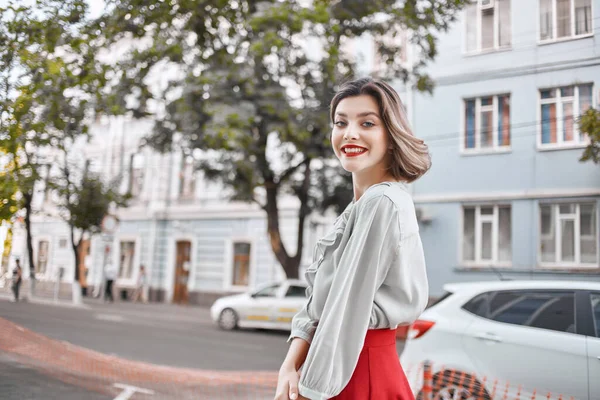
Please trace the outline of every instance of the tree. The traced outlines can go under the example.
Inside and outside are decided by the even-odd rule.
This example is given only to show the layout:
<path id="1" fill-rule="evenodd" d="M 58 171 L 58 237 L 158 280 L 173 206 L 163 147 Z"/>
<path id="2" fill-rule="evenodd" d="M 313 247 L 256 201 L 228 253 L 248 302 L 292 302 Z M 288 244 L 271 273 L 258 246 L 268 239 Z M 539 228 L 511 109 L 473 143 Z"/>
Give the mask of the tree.
<path id="1" fill-rule="evenodd" d="M 111 183 L 105 184 L 98 175 L 89 171 L 89 161 L 84 163 L 83 171 L 75 164 L 69 163 L 67 151 L 64 151 L 64 164 L 59 175 L 53 181 L 52 187 L 60 196 L 61 217 L 70 226 L 70 239 L 74 257 L 73 303 L 81 303 L 80 270 L 80 261 L 79 257 L 82 241 L 100 232 L 103 218 L 108 214 L 111 206 L 125 206 L 129 196 L 120 195 L 117 188 L 119 181 L 117 180 Z"/>
<path id="2" fill-rule="evenodd" d="M 422 2 L 417 0 L 341 1 L 313 0 L 309 6 L 302 0 L 280 1 L 168 1 L 149 3 L 139 0 L 112 0 L 105 15 L 98 20 L 96 27 L 103 30 L 106 45 L 141 39 L 115 67 L 117 83 L 112 90 L 113 112 L 129 112 L 138 117 L 152 116 L 156 121 L 153 133 L 146 141 L 156 149 L 167 152 L 177 145 L 187 149 L 211 150 L 198 162 L 206 177 L 220 180 L 229 191 L 232 199 L 257 203 L 266 212 L 268 233 L 272 250 L 289 278 L 297 277 L 301 259 L 305 222 L 308 215 L 319 207 L 349 201 L 348 176 L 341 174 L 330 156 L 328 104 L 339 83 L 354 74 L 356 59 L 342 49 L 352 41 L 368 33 L 374 37 L 381 65 L 375 74 L 384 78 L 400 80 L 421 90 L 432 90 L 433 84 L 425 72 L 426 64 L 437 55 L 435 32 L 446 30 L 456 14 L 468 1 L 464 0 Z M 290 254 L 280 236 L 279 203 L 282 193 L 294 196 L 299 203 L 296 254 Z M 410 43 L 418 50 L 419 58 L 408 66 L 397 55 L 408 30 Z M 165 88 L 152 87 L 147 77 L 164 70 L 171 78 Z"/>
<path id="3" fill-rule="evenodd" d="M 11 170 L 6 171 L 20 196 L 16 207 L 24 207 L 28 255 L 31 279 L 35 277 L 31 231 L 32 203 L 35 187 L 48 171 L 52 148 L 59 146 L 61 142 L 87 133 L 86 120 L 89 116 L 90 104 L 101 97 L 96 89 L 103 85 L 104 71 L 95 61 L 94 36 L 86 33 L 87 23 L 85 16 L 88 4 L 83 0 L 37 0 L 30 5 L 19 5 L 18 1 L 9 0 L 7 5 L 0 8 L 0 150 L 4 152 Z"/>
<path id="4" fill-rule="evenodd" d="M 600 164 L 600 111 L 596 109 L 591 108 L 584 113 L 579 119 L 578 123 L 580 128 L 583 133 L 587 134 L 591 141 L 584 151 L 580 161 L 584 162 L 590 160 L 596 164 Z"/>
<path id="5" fill-rule="evenodd" d="M 5 166 L 0 172 L 0 226 L 4 220 L 5 221 L 10 222 L 21 207 L 18 198 L 18 187 L 16 182 L 14 179 L 9 166 Z"/>

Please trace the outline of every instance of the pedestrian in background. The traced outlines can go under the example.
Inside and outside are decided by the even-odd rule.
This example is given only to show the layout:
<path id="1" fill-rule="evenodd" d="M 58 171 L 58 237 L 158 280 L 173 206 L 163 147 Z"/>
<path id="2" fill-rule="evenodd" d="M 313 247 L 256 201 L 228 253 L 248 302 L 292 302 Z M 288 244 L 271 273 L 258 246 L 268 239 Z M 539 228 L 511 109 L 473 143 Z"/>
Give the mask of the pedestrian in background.
<path id="1" fill-rule="evenodd" d="M 395 90 L 385 82 L 365 78 L 345 83 L 331 101 L 330 115 L 333 126 L 331 141 L 334 152 L 344 169 L 352 174 L 354 199 L 337 219 L 331 231 L 316 244 L 313 262 L 306 271 L 308 301 L 305 306 L 293 319 L 289 351 L 280 369 L 275 399 L 414 400 L 413 394 L 397 356 L 395 334 L 397 326 L 413 323 L 425 308 L 428 300 L 428 284 L 424 255 L 414 205 L 407 185 L 426 173 L 431 163 L 427 145 L 413 135 L 400 99 Z"/>
<path id="2" fill-rule="evenodd" d="M 19 300 L 19 295 L 20 287 L 22 283 L 22 269 L 20 265 L 20 260 L 16 258 L 16 266 L 14 270 L 13 269 L 12 282 L 12 289 L 14 297 L 14 302 L 18 302 Z"/>
<path id="3" fill-rule="evenodd" d="M 147 276 L 145 271 L 145 267 L 141 264 L 135 291 L 132 298 L 132 302 L 136 302 L 141 299 L 142 302 L 145 303 L 147 302 L 147 293 L 148 289 L 147 280 Z"/>
<path id="4" fill-rule="evenodd" d="M 108 262 L 105 268 L 105 275 L 106 281 L 105 286 L 104 301 L 106 302 L 111 301 L 109 302 L 114 302 L 113 291 L 113 284 L 117 277 L 117 271 L 113 263 Z"/>

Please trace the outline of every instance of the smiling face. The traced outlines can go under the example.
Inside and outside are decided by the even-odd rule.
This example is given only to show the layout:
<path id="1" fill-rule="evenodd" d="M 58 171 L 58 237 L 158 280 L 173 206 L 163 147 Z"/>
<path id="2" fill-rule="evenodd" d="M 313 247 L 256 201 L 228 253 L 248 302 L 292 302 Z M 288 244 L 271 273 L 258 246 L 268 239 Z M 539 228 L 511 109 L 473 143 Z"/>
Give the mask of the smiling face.
<path id="1" fill-rule="evenodd" d="M 332 147 L 343 168 L 354 175 L 367 173 L 384 174 L 389 162 L 388 142 L 389 143 L 387 130 L 381 117 L 377 101 L 371 95 L 361 95 L 343 98 L 335 108 L 334 120 L 334 126 L 332 134 Z"/>

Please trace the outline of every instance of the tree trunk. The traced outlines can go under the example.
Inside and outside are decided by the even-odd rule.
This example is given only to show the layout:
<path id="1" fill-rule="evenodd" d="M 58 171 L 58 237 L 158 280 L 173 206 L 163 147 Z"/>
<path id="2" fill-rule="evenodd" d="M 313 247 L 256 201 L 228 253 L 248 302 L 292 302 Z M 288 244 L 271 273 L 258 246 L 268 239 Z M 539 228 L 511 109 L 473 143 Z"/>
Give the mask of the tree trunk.
<path id="1" fill-rule="evenodd" d="M 31 284 L 35 279 L 35 269 L 33 251 L 33 242 L 31 230 L 32 201 L 32 195 L 33 194 L 29 193 L 24 194 L 25 216 L 26 237 L 28 257 L 29 263 L 30 276 Z"/>
<path id="2" fill-rule="evenodd" d="M 74 254 L 75 259 L 74 266 L 74 279 L 72 285 L 72 303 L 78 305 L 82 303 L 81 296 L 81 287 L 79 283 L 79 276 L 80 278 L 79 269 L 79 262 L 78 251 L 84 236 L 85 232 L 82 232 L 79 240 L 76 244 L 75 237 L 75 229 L 71 224 L 70 228 L 71 238 L 71 243 Z"/>
<path id="3" fill-rule="evenodd" d="M 310 211 L 308 201 L 309 196 L 308 196 L 310 185 L 311 175 L 311 171 L 310 167 L 311 159 L 307 158 L 305 165 L 304 178 L 302 186 L 298 196 L 301 204 L 300 205 L 298 217 L 297 240 L 297 252 L 294 258 L 296 266 L 296 277 L 298 274 L 298 270 L 301 262 L 303 245 L 305 221 Z"/>
<path id="4" fill-rule="evenodd" d="M 298 278 L 299 259 L 295 257 L 290 257 L 281 239 L 279 224 L 279 215 L 277 202 L 278 188 L 274 182 L 269 182 L 265 184 L 267 199 L 265 207 L 265 211 L 267 212 L 268 231 L 271 247 L 277 259 L 283 268 L 285 273 L 288 278 L 293 279 Z"/>

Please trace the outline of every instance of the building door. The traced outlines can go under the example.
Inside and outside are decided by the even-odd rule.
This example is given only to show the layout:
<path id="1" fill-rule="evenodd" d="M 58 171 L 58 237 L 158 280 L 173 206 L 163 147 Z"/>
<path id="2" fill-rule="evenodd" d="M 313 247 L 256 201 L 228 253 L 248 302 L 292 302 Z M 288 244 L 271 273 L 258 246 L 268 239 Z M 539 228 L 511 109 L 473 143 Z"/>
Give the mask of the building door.
<path id="1" fill-rule="evenodd" d="M 78 250 L 79 277 L 79 282 L 81 286 L 83 294 L 87 294 L 87 279 L 89 267 L 86 262 L 89 260 L 90 248 L 90 240 L 88 239 L 82 241 Z"/>
<path id="2" fill-rule="evenodd" d="M 37 262 L 35 267 L 36 269 L 36 274 L 42 275 L 46 273 L 47 267 L 49 248 L 49 240 L 39 240 L 38 245 Z"/>
<path id="3" fill-rule="evenodd" d="M 190 241 L 176 241 L 176 248 L 175 273 L 173 295 L 173 303 L 182 304 L 187 304 L 189 300 L 188 295 L 188 284 L 191 255 L 191 245 Z"/>

